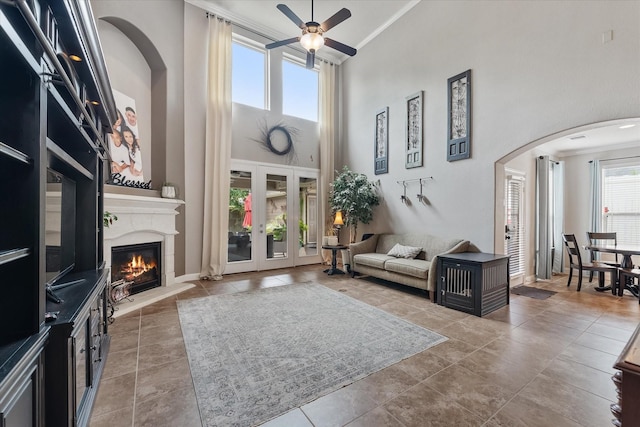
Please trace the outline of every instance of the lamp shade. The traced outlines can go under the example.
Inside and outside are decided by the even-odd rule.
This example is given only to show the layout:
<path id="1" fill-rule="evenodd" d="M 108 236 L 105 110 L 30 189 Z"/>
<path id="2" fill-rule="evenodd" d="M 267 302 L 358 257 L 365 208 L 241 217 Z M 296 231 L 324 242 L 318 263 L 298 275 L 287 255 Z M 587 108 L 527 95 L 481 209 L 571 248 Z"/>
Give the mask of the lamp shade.
<path id="1" fill-rule="evenodd" d="M 335 216 L 333 224 L 336 225 L 344 225 L 342 214 L 342 212 L 341 211 L 337 211 L 335 214 Z"/>
<path id="2" fill-rule="evenodd" d="M 324 38 L 319 33 L 313 32 L 308 32 L 302 36 L 300 40 L 301 45 L 308 51 L 314 53 L 324 45 Z"/>

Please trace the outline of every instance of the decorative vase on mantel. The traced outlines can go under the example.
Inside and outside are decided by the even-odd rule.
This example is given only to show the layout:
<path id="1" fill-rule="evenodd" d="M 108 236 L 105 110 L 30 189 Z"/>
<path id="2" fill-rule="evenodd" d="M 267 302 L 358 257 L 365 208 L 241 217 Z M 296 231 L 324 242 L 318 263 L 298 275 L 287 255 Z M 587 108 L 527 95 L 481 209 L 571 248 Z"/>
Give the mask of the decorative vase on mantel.
<path id="1" fill-rule="evenodd" d="M 176 189 L 174 185 L 170 183 L 166 183 L 162 185 L 161 195 L 164 199 L 165 198 L 175 199 L 177 195 Z"/>

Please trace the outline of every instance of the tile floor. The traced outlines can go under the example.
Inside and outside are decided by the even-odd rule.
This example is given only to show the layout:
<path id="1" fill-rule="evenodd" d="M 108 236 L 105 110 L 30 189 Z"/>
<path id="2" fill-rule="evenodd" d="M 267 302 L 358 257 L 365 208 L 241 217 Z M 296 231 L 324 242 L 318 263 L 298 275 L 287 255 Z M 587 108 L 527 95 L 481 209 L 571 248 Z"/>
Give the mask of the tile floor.
<path id="1" fill-rule="evenodd" d="M 479 318 L 433 304 L 411 289 L 366 279 L 324 275 L 321 265 L 266 272 L 228 275 L 220 282 L 197 282 L 197 287 L 116 319 L 110 330 L 112 336 L 111 347 L 91 421 L 91 426 L 201 426 L 175 300 L 244 291 L 312 280 L 449 337 L 447 341 L 270 421 L 263 427 L 344 426 L 354 427 L 397 426 L 522 426 L 533 427 L 587 426 L 602 427 L 611 425 L 610 403 L 617 399 L 611 378 L 613 364 L 640 320 L 640 308 L 636 299 L 629 295 L 620 298 L 607 293 L 596 293 L 586 281 L 580 293 L 566 286 L 566 276 L 560 276 L 550 282 L 535 285 L 559 292 L 549 299 L 539 300 L 511 294 L 511 304 L 483 318 Z"/>

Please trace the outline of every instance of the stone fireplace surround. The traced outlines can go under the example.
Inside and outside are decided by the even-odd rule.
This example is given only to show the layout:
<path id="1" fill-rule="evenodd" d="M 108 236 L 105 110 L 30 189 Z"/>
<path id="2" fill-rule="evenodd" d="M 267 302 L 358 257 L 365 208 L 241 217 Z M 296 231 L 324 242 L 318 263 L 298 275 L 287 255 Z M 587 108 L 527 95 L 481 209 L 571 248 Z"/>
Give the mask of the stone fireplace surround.
<path id="1" fill-rule="evenodd" d="M 130 301 L 125 300 L 119 304 L 114 316 L 122 315 L 195 286 L 189 283 L 175 283 L 174 238 L 177 233 L 175 225 L 175 218 L 178 214 L 176 209 L 185 202 L 180 200 L 127 194 L 111 193 L 104 193 L 104 210 L 110 212 L 119 218 L 109 226 L 104 228 L 104 258 L 106 267 L 111 268 L 111 247 L 144 243 L 161 242 L 161 254 L 162 268 L 160 280 L 161 286 L 132 296 Z"/>

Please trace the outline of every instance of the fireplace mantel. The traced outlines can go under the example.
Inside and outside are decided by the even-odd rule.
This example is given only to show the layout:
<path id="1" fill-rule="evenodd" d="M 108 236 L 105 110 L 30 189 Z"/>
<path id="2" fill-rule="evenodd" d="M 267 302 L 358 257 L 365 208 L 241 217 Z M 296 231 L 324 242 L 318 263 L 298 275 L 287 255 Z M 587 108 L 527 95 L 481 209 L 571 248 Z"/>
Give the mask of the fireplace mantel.
<path id="1" fill-rule="evenodd" d="M 137 300 L 149 300 L 149 297 L 141 298 L 148 293 L 153 293 L 150 303 L 193 286 L 193 284 L 185 288 L 184 284 L 175 284 L 174 237 L 178 233 L 175 225 L 179 207 L 185 203 L 181 200 L 125 194 L 104 193 L 104 210 L 114 214 L 118 219 L 109 226 L 104 228 L 104 258 L 107 269 L 111 267 L 111 247 L 144 243 L 161 242 L 162 269 L 161 276 L 161 287 L 135 295 Z M 124 314 L 122 309 L 119 314 Z"/>

